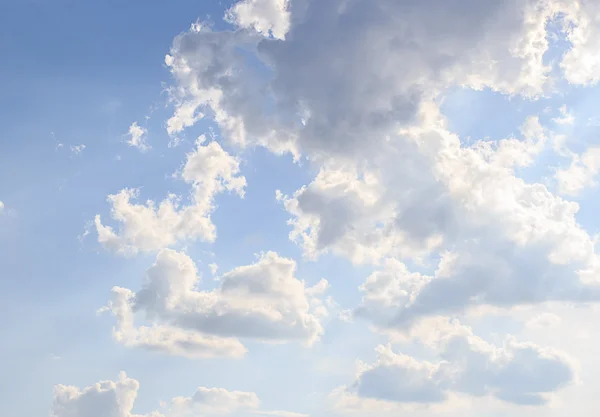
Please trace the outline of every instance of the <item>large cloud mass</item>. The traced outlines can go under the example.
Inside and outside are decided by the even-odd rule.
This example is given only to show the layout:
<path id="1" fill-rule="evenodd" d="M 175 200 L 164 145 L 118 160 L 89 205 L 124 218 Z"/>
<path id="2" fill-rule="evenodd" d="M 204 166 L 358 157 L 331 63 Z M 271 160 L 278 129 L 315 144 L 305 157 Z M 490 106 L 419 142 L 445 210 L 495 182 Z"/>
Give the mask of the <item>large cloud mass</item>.
<path id="1" fill-rule="evenodd" d="M 443 315 L 467 315 L 473 308 L 490 306 L 507 309 L 550 302 L 587 303 L 600 301 L 600 259 L 595 249 L 596 239 L 578 223 L 579 204 L 556 194 L 550 184 L 520 175 L 562 139 L 536 113 L 525 117 L 517 134 L 502 138 L 467 140 L 454 133 L 439 104 L 456 88 L 483 90 L 529 100 L 552 95 L 559 84 L 588 85 L 599 82 L 600 9 L 593 0 L 293 0 L 242 0 L 224 14 L 231 27 L 217 32 L 209 24 L 197 23 L 176 38 L 165 61 L 174 81 L 167 91 L 175 111 L 165 127 L 174 138 L 205 117 L 216 123 L 226 145 L 239 148 L 262 146 L 276 154 L 291 153 L 297 161 L 306 158 L 316 174 L 312 182 L 287 195 L 277 190 L 276 197 L 290 217 L 290 237 L 312 261 L 328 252 L 375 269 L 360 287 L 363 299 L 353 313 L 388 335 L 406 331 L 431 351 L 427 359 L 402 353 L 392 346 L 380 346 L 375 364 L 362 364 L 354 383 L 341 389 L 341 407 L 365 401 L 425 405 L 446 403 L 452 395 L 491 399 L 516 406 L 546 406 L 553 395 L 577 379 L 571 360 L 560 352 L 507 337 L 501 347 L 487 342 L 456 322 L 435 331 L 433 339 L 423 336 L 424 322 Z M 238 267 L 222 275 L 216 290 L 199 290 L 200 278 L 192 260 L 185 253 L 167 249 L 180 241 L 215 240 L 217 231 L 211 220 L 216 194 L 229 190 L 243 197 L 246 184 L 237 159 L 216 142 L 200 142 L 189 155 L 178 176 L 193 187 L 191 203 L 181 206 L 179 197 L 171 195 L 158 205 L 133 203 L 138 192 L 129 188 L 109 197 L 118 231 L 95 218 L 100 243 L 120 253 L 155 252 L 159 255 L 138 292 L 115 286 L 109 308 L 117 319 L 114 335 L 120 343 L 191 357 L 242 357 L 247 351 L 242 341 L 315 343 L 323 334 L 326 280 L 310 288 L 295 277 L 296 263 L 273 252 L 264 253 L 254 264 Z M 555 175 L 560 193 L 571 196 L 594 184 L 599 168 L 597 149 L 592 147 Z M 554 38 L 568 41 L 555 62 L 547 58 Z M 183 405 L 208 395 L 229 399 L 229 392 L 203 391 L 179 402 Z M 572 123 L 564 107 L 558 125 Z M 244 397 L 247 404 L 254 404 L 254 397 Z"/>

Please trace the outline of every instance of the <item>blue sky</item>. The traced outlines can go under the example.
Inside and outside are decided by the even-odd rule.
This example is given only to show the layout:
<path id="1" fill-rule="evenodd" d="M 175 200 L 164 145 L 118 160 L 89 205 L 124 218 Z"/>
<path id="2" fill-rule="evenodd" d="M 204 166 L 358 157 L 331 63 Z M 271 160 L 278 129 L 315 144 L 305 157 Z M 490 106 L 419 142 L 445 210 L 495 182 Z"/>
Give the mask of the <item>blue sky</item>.
<path id="1" fill-rule="evenodd" d="M 594 356 L 600 258 L 594 245 L 599 230 L 596 177 L 600 172 L 600 118 L 597 114 L 600 28 L 595 22 L 583 38 L 575 32 L 600 11 L 593 1 L 526 1 L 516 14 L 507 0 L 494 7 L 463 0 L 452 9 L 441 0 L 417 2 L 327 0 L 156 1 L 26 1 L 0 4 L 0 64 L 2 123 L 0 127 L 0 274 L 3 283 L 0 358 L 0 412 L 3 416 L 100 417 L 160 417 L 261 414 L 286 416 L 391 415 L 531 416 L 590 415 L 600 362 Z M 198 357 L 191 344 L 179 349 L 177 337 L 242 345 L 247 353 L 238 355 L 217 349 Z M 165 218 L 154 209 L 172 193 L 181 201 Z M 108 198 L 127 189 L 139 189 L 138 199 L 118 205 Z M 148 149 L 130 144 L 132 124 L 139 126 Z M 120 305 L 114 285 L 138 294 Z M 194 219 L 216 227 L 214 240 Z M 135 317 L 131 327 L 119 317 L 123 310 Z M 185 266 L 196 265 L 199 281 L 191 279 Z M 226 389 L 193 395 L 199 387 Z M 158 332 L 144 340 L 144 325 Z M 526 43 L 535 35 L 549 41 Z"/>

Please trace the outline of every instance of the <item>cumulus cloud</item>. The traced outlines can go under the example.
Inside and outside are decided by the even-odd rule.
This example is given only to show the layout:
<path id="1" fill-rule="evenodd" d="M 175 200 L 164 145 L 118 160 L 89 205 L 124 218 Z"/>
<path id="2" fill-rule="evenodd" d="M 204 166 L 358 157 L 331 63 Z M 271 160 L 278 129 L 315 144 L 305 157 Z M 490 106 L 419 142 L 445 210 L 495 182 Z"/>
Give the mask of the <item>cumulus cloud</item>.
<path id="1" fill-rule="evenodd" d="M 137 124 L 137 122 L 133 122 L 130 126 L 128 132 L 128 137 L 127 144 L 132 147 L 138 148 L 138 149 L 143 152 L 147 151 L 152 148 L 146 143 L 147 129 L 142 127 Z"/>
<path id="2" fill-rule="evenodd" d="M 235 268 L 220 277 L 220 287 L 211 291 L 202 291 L 195 288 L 201 283 L 195 265 L 186 254 L 167 249 L 159 251 L 155 264 L 148 271 L 144 285 L 137 293 L 118 287 L 113 288 L 113 300 L 106 309 L 111 311 L 117 317 L 117 326 L 114 332 L 115 339 L 126 345 L 143 347 L 191 357 L 222 356 L 241 357 L 246 351 L 239 339 L 251 339 L 266 342 L 300 342 L 310 345 L 320 338 L 323 332 L 321 318 L 327 314 L 327 308 L 321 297 L 328 285 L 324 280 L 313 287 L 306 287 L 304 283 L 294 277 L 296 263 L 273 252 L 267 252 L 254 264 Z M 134 313 L 140 313 L 155 324 L 150 327 L 134 327 Z"/>
<path id="3" fill-rule="evenodd" d="M 5 208 L 5 207 L 4 203 L 0 200 L 0 214 L 2 214 L 4 212 Z"/>
<path id="4" fill-rule="evenodd" d="M 594 187 L 597 185 L 596 177 L 600 171 L 600 147 L 590 147 L 582 155 L 572 154 L 572 160 L 570 166 L 565 169 L 560 169 L 554 174 L 557 181 L 559 191 L 563 194 L 573 196 L 580 194 L 585 188 Z"/>
<path id="5" fill-rule="evenodd" d="M 111 214 L 112 218 L 121 224 L 117 232 L 112 227 L 103 224 L 99 214 L 95 218 L 95 224 L 98 235 L 98 241 L 108 248 L 124 254 L 133 254 L 140 251 L 151 252 L 170 246 L 182 240 L 194 240 L 198 239 L 211 242 L 216 238 L 216 229 L 211 220 L 211 214 L 214 209 L 214 199 L 217 194 L 226 191 L 234 192 L 243 198 L 246 184 L 246 178 L 240 175 L 239 160 L 227 153 L 216 141 L 203 144 L 203 137 L 198 141 L 196 150 L 189 153 L 180 173 L 179 177 L 192 186 L 191 203 L 182 206 L 180 196 L 170 195 L 157 206 L 151 199 L 142 205 L 131 201 L 138 196 L 139 191 L 135 189 L 123 189 L 119 193 L 109 196 L 108 200 L 112 207 Z"/>
<path id="6" fill-rule="evenodd" d="M 597 84 L 600 78 L 600 6 L 595 0 L 579 0 L 565 3 L 565 25 L 566 39 L 572 44 L 564 55 L 561 62 L 561 67 L 567 80 L 572 84 L 581 85 Z"/>
<path id="7" fill-rule="evenodd" d="M 221 388 L 211 388 L 199 387 L 191 397 L 177 397 L 172 400 L 172 408 L 178 412 L 183 411 L 190 414 L 194 413 L 205 414 L 230 414 L 240 410 L 251 410 L 256 409 L 261 405 L 258 397 L 254 392 L 231 391 Z"/>
<path id="8" fill-rule="evenodd" d="M 118 381 L 102 381 L 83 389 L 73 386 L 55 385 L 51 417 L 164 417 L 159 413 L 154 413 L 144 416 L 132 415 L 132 411 L 139 387 L 138 381 L 129 377 L 122 371 Z"/>
<path id="9" fill-rule="evenodd" d="M 394 350 L 391 345 L 381 345 L 376 349 L 378 357 L 374 364 L 360 363 L 356 381 L 344 389 L 340 400 L 348 403 L 349 397 L 393 403 L 431 405 L 446 402 L 451 394 L 465 394 L 472 397 L 494 397 L 499 400 L 518 405 L 540 406 L 546 404 L 553 394 L 574 381 L 576 377 L 571 360 L 562 353 L 530 343 L 522 343 L 509 336 L 502 346 L 495 346 L 474 335 L 471 329 L 454 321 L 439 320 L 432 326 L 423 326 L 415 331 L 411 336 L 436 353 L 439 359 L 435 361 L 420 360 Z"/>
<path id="10" fill-rule="evenodd" d="M 267 36 L 271 35 L 277 39 L 284 39 L 290 25 L 290 14 L 288 10 L 288 6 L 289 0 L 243 0 L 233 5 L 226 13 L 226 19 L 241 28 L 252 29 L 261 34 Z"/>
<path id="11" fill-rule="evenodd" d="M 155 411 L 149 414 L 139 415 L 132 412 L 139 387 L 138 381 L 121 372 L 118 381 L 102 381 L 83 389 L 73 386 L 55 385 L 51 417 L 152 417 L 206 415 L 230 415 L 236 412 L 247 411 L 259 412 L 260 400 L 254 392 L 232 391 L 221 388 L 215 388 L 199 387 L 190 397 L 174 397 L 167 406 L 167 410 L 161 412 Z"/>
<path id="12" fill-rule="evenodd" d="M 358 263 L 368 261 L 376 263 L 387 257 L 417 260 L 431 253 L 441 256 L 437 271 L 431 276 L 416 276 L 394 267 L 396 279 L 385 278 L 388 288 L 373 288 L 394 296 L 388 307 L 378 301 L 360 308 L 375 316 L 384 316 L 398 325 L 408 324 L 420 316 L 463 311 L 473 306 L 490 305 L 505 307 L 549 301 L 599 301 L 598 285 L 593 283 L 598 262 L 593 239 L 576 221 L 578 205 L 551 194 L 543 184 L 527 183 L 515 175 L 516 168 L 530 165 L 544 148 L 552 133 L 543 128 L 536 117 L 528 118 L 521 129 L 522 139 L 510 138 L 495 142 L 478 142 L 471 146 L 463 146 L 458 137 L 446 130 L 444 119 L 408 130 L 403 139 L 408 143 L 399 150 L 392 147 L 386 148 L 385 156 L 378 158 L 375 171 L 322 170 L 310 185 L 299 190 L 293 197 L 278 196 L 293 216 L 291 237 L 302 244 L 307 254 L 313 256 L 330 249 Z"/>
<path id="13" fill-rule="evenodd" d="M 356 154 L 378 148 L 398 125 L 412 120 L 423 101 L 435 97 L 451 86 L 468 86 L 479 89 L 488 88 L 509 94 L 522 94 L 533 98 L 549 89 L 551 68 L 544 63 L 543 56 L 548 49 L 546 25 L 566 9 L 561 0 L 543 1 L 535 0 L 486 3 L 470 0 L 451 2 L 437 0 L 400 2 L 355 0 L 356 1 L 296 2 L 291 6 L 290 26 L 284 40 L 258 37 L 244 30 L 215 32 L 203 24 L 176 38 L 166 61 L 176 82 L 171 91 L 177 109 L 168 124 L 169 133 L 176 133 L 204 117 L 210 116 L 218 123 L 224 136 L 235 143 L 265 145 L 276 151 L 307 152 L 313 157 L 325 154 Z M 253 27 L 263 34 L 275 20 L 270 13 L 279 16 L 284 3 L 273 0 L 242 1 L 231 9 L 242 27 Z M 255 56 L 272 73 L 272 77 L 263 77 L 261 65 L 248 64 L 247 54 Z M 260 22 L 253 13 L 264 7 L 262 14 L 268 23 Z"/>
<path id="14" fill-rule="evenodd" d="M 551 193 L 545 185 L 520 179 L 518 170 L 530 166 L 556 137 L 533 115 L 525 120 L 517 137 L 466 143 L 451 132 L 436 103 L 453 87 L 465 87 L 533 98 L 554 92 L 553 68 L 546 62 L 548 23 L 561 21 L 569 44 L 560 64 L 564 75 L 573 84 L 597 83 L 595 55 L 596 5 L 587 0 L 510 0 L 495 3 L 475 0 L 349 0 L 308 1 L 244 0 L 229 8 L 226 17 L 234 28 L 218 32 L 201 22 L 176 38 L 165 60 L 174 81 L 168 92 L 175 110 L 166 127 L 172 138 L 205 117 L 214 120 L 227 143 L 239 146 L 263 146 L 277 154 L 289 152 L 297 159 L 306 156 L 317 173 L 313 181 L 290 195 L 276 194 L 291 217 L 291 239 L 299 243 L 308 257 L 315 259 L 329 251 L 358 263 L 368 263 L 378 267 L 361 288 L 364 300 L 354 314 L 389 332 L 417 328 L 427 317 L 464 312 L 479 306 L 509 307 L 550 301 L 597 302 L 600 259 L 594 249 L 595 240 L 577 222 L 578 205 Z M 315 342 L 322 334 L 321 318 L 328 312 L 322 298 L 326 281 L 310 289 L 294 277 L 295 263 L 269 251 L 254 264 L 234 269 L 221 277 L 218 289 L 201 291 L 196 267 L 187 255 L 164 248 L 183 240 L 214 240 L 216 230 L 210 219 L 216 193 L 228 190 L 243 195 L 245 180 L 239 174 L 239 163 L 213 141 L 189 155 L 180 175 L 195 190 L 191 204 L 181 206 L 178 197 L 170 196 L 158 205 L 131 203 L 137 193 L 128 189 L 110 197 L 113 217 L 122 227 L 117 231 L 95 219 L 100 242 L 119 252 L 160 251 L 139 292 L 116 287 L 110 309 L 118 319 L 114 337 L 122 343 L 191 357 L 222 356 L 239 357 L 245 353 L 244 338 L 268 342 Z M 362 366 L 353 385 L 343 388 L 344 398 L 411 404 L 442 404 L 453 394 L 490 398 L 517 405 L 541 405 L 575 378 L 570 361 L 558 352 L 508 337 L 501 347 L 487 343 L 457 323 L 426 342 L 437 356 L 427 361 L 381 345 L 377 363 Z M 432 272 L 411 272 L 403 261 L 436 265 Z M 577 161 L 573 176 L 589 178 L 589 167 Z M 565 108 L 557 124 L 572 122 Z M 135 327 L 140 315 L 152 325 Z"/>

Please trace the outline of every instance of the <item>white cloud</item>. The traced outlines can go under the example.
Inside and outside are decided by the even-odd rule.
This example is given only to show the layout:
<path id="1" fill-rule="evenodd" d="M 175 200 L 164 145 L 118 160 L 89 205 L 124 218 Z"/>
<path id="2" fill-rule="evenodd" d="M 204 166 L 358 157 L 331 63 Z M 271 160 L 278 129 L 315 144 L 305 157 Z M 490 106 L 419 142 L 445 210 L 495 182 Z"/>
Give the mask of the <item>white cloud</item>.
<path id="1" fill-rule="evenodd" d="M 572 154 L 572 160 L 570 166 L 565 169 L 560 169 L 554 174 L 558 184 L 559 192 L 563 194 L 572 196 L 580 194 L 585 188 L 597 186 L 596 177 L 600 171 L 600 147 L 590 147 L 582 155 Z"/>
<path id="2" fill-rule="evenodd" d="M 575 118 L 573 114 L 569 112 L 565 104 L 559 108 L 560 113 L 560 117 L 555 118 L 551 119 L 556 123 L 562 125 L 571 125 L 575 122 Z"/>
<path id="3" fill-rule="evenodd" d="M 243 0 L 233 5 L 226 13 L 226 19 L 232 23 L 242 28 L 252 29 L 261 34 L 267 36 L 271 35 L 277 39 L 284 39 L 290 25 L 290 14 L 288 10 L 288 6 L 289 0 Z"/>
<path id="4" fill-rule="evenodd" d="M 149 414 L 139 415 L 132 412 L 140 384 L 137 380 L 128 377 L 122 371 L 118 381 L 102 381 L 83 389 L 73 386 L 59 385 L 55 386 L 51 417 L 174 417 L 204 415 L 230 415 L 237 412 L 246 411 L 259 412 L 260 400 L 254 392 L 232 391 L 221 388 L 215 388 L 199 387 L 190 397 L 174 397 L 168 405 L 168 410 L 162 412 L 154 411 Z"/>
<path id="5" fill-rule="evenodd" d="M 200 281 L 195 264 L 187 255 L 165 248 L 158 253 L 156 262 L 148 271 L 144 286 L 136 293 L 116 286 L 113 290 L 113 300 L 105 310 L 111 310 L 117 318 L 117 326 L 114 333 L 116 340 L 126 345 L 143 347 L 186 356 L 225 356 L 240 357 L 245 353 L 245 349 L 238 339 L 252 339 L 267 342 L 302 342 L 309 345 L 319 339 L 324 331 L 320 321 L 327 309 L 320 297 L 327 287 L 326 280 L 307 288 L 304 283 L 294 277 L 296 263 L 271 252 L 265 254 L 254 264 L 235 268 L 220 277 L 220 288 L 210 291 L 196 290 Z M 155 325 L 149 327 L 134 327 L 134 313 L 141 313 Z"/>
<path id="6" fill-rule="evenodd" d="M 230 391 L 220 388 L 211 388 L 199 387 L 191 397 L 177 397 L 172 400 L 172 407 L 176 413 L 183 412 L 196 415 L 201 414 L 230 414 L 240 410 L 250 410 L 259 408 L 260 402 L 256 394 L 252 392 Z"/>
<path id="7" fill-rule="evenodd" d="M 546 404 L 554 393 L 574 382 L 576 376 L 571 360 L 562 353 L 530 343 L 518 342 L 509 336 L 501 347 L 491 345 L 473 334 L 471 329 L 454 322 L 439 320 L 431 325 L 418 328 L 412 336 L 437 353 L 439 360 L 433 362 L 422 360 L 394 351 L 391 345 L 377 347 L 378 360 L 372 365 L 360 363 L 356 381 L 344 389 L 346 396 L 340 399 L 348 402 L 347 396 L 384 402 L 408 404 L 440 404 L 446 402 L 452 394 L 465 394 L 472 397 L 494 397 L 501 401 L 518 405 L 540 406 Z"/>
<path id="8" fill-rule="evenodd" d="M 211 214 L 214 209 L 214 199 L 217 194 L 226 191 L 234 192 L 243 198 L 246 179 L 239 174 L 239 161 L 224 150 L 216 141 L 203 145 L 202 139 L 198 141 L 196 150 L 188 154 L 179 176 L 186 182 L 192 185 L 193 193 L 190 205 L 181 205 L 179 196 L 170 195 L 157 206 L 151 199 L 144 204 L 135 204 L 130 201 L 138 196 L 138 189 L 125 189 L 107 198 L 112 207 L 111 216 L 121 224 L 118 232 L 102 223 L 99 214 L 94 218 L 99 242 L 108 248 L 124 254 L 133 254 L 139 251 L 152 252 L 174 244 L 181 240 L 194 240 L 199 239 L 211 242 L 216 238 L 216 229 L 211 220 Z"/>
<path id="9" fill-rule="evenodd" d="M 71 152 L 77 155 L 81 154 L 86 147 L 86 145 L 82 144 L 78 145 L 71 145 L 70 148 Z"/>
<path id="10" fill-rule="evenodd" d="M 567 34 L 566 39 L 571 43 L 571 47 L 567 50 L 562 59 L 561 64 L 565 77 L 572 84 L 584 85 L 597 84 L 600 78 L 600 5 L 595 0 L 578 0 L 564 3 L 570 7 L 566 8 L 567 13 L 565 17 L 565 29 Z"/>
<path id="11" fill-rule="evenodd" d="M 398 2 L 390 0 L 376 2 L 362 1 L 301 2 L 291 7 L 290 28 L 285 40 L 257 38 L 244 31 L 216 32 L 202 25 L 176 38 L 166 61 L 176 81 L 171 91 L 176 110 L 168 125 L 169 133 L 174 134 L 204 117 L 212 117 L 219 125 L 224 137 L 238 144 L 262 144 L 276 151 L 306 152 L 315 157 L 330 154 L 354 155 L 378 149 L 396 127 L 413 119 L 423 101 L 431 99 L 451 86 L 469 86 L 479 89 L 486 87 L 509 94 L 540 95 L 549 89 L 551 67 L 544 65 L 543 56 L 547 50 L 546 25 L 563 10 L 562 0 L 539 1 L 534 0 L 493 3 L 467 0 L 451 3 L 441 0 Z M 244 1 L 233 7 L 246 10 L 249 21 L 242 26 L 255 25 L 258 20 L 249 10 L 258 10 L 258 2 Z M 252 54 L 272 71 L 273 78 L 262 76 L 260 66 L 248 64 L 247 54 Z M 263 12 L 261 16 L 271 22 L 271 18 Z M 264 0 L 260 4 L 280 4 Z"/>
<path id="12" fill-rule="evenodd" d="M 5 206 L 3 202 L 1 200 L 0 202 L 0 214 L 2 214 L 4 212 L 5 208 Z"/>
<path id="13" fill-rule="evenodd" d="M 147 129 L 142 127 L 137 124 L 137 122 L 133 122 L 129 128 L 128 134 L 129 138 L 127 142 L 129 146 L 131 146 L 139 149 L 140 151 L 145 152 L 152 148 L 146 143 L 147 133 Z"/>
<path id="14" fill-rule="evenodd" d="M 51 417 L 162 417 L 160 413 L 154 413 L 144 416 L 135 416 L 132 411 L 139 387 L 139 381 L 129 378 L 122 371 L 118 381 L 103 381 L 82 389 L 73 386 L 57 385 L 54 390 L 54 394 Z"/>

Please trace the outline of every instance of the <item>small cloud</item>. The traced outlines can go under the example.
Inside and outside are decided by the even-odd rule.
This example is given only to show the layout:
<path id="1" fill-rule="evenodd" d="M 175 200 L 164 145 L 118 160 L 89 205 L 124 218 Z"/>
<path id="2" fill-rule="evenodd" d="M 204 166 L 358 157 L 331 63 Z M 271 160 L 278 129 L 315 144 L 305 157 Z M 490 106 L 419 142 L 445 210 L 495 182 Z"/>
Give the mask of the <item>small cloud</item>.
<path id="1" fill-rule="evenodd" d="M 78 239 L 81 244 L 90 233 L 93 226 L 94 226 L 94 222 L 92 221 L 87 221 L 84 227 L 84 230 L 82 234 L 77 236 Z"/>
<path id="2" fill-rule="evenodd" d="M 574 122 L 575 118 L 572 113 L 569 112 L 566 106 L 567 105 L 564 105 L 560 107 L 559 111 L 561 116 L 556 118 L 553 118 L 552 121 L 557 124 L 564 125 L 572 125 Z"/>
<path id="3" fill-rule="evenodd" d="M 218 269 L 218 265 L 216 263 L 212 263 L 208 265 L 213 276 L 214 275 L 216 274 Z"/>
<path id="4" fill-rule="evenodd" d="M 5 206 L 3 202 L 1 200 L 0 203 L 0 213 L 1 215 L 4 211 Z"/>
<path id="5" fill-rule="evenodd" d="M 174 138 L 171 138 L 168 144 L 168 148 L 174 148 L 180 145 L 183 141 L 183 139 L 176 137 L 172 137 Z"/>
<path id="6" fill-rule="evenodd" d="M 72 152 L 77 155 L 81 154 L 86 147 L 84 144 L 79 144 L 81 145 L 71 145 L 70 148 L 71 152 Z M 61 146 L 62 146 L 62 144 L 58 144 Z"/>
<path id="7" fill-rule="evenodd" d="M 137 124 L 137 122 L 134 122 L 130 125 L 128 133 L 129 139 L 127 142 L 129 146 L 138 148 L 140 151 L 145 152 L 152 148 L 146 143 L 147 133 L 148 133 L 147 129 L 142 127 Z"/>

